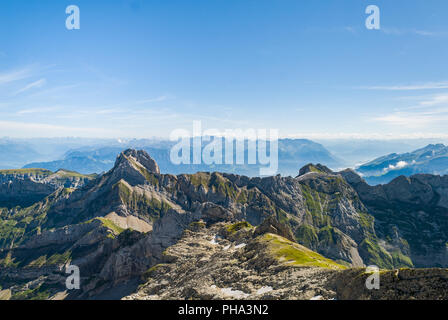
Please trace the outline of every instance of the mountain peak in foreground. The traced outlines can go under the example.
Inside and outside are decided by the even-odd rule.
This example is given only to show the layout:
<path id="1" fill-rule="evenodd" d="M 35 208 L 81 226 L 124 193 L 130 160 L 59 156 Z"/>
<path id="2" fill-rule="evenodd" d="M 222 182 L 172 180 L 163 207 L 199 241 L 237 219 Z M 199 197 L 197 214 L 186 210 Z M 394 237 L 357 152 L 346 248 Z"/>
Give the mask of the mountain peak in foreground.
<path id="1" fill-rule="evenodd" d="M 116 167 L 121 165 L 124 162 L 130 163 L 132 165 L 142 166 L 150 172 L 153 173 L 160 173 L 159 167 L 155 160 L 151 158 L 151 157 L 147 152 L 143 150 L 127 149 L 121 153 L 117 158 L 114 166 Z"/>
<path id="2" fill-rule="evenodd" d="M 315 165 L 311 163 L 306 165 L 299 170 L 299 176 L 301 176 L 311 172 L 318 173 L 331 174 L 335 173 L 332 170 L 325 166 L 321 164 L 317 164 Z"/>

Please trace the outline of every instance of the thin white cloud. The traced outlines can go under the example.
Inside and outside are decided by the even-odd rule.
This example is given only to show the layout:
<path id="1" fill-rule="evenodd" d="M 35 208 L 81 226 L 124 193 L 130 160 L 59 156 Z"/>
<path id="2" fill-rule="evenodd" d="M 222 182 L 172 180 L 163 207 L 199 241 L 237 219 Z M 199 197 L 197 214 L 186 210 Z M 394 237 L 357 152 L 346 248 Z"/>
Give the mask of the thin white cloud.
<path id="1" fill-rule="evenodd" d="M 441 82 L 432 82 L 420 84 L 407 85 L 403 85 L 381 86 L 367 86 L 361 87 L 362 89 L 373 90 L 397 91 L 406 91 L 427 90 L 444 89 L 448 89 L 448 81 L 445 81 Z"/>
<path id="2" fill-rule="evenodd" d="M 373 121 L 382 122 L 389 125 L 411 128 L 422 128 L 427 127 L 431 125 L 443 123 L 448 121 L 448 114 L 447 110 L 442 110 L 439 112 L 415 112 L 411 113 L 403 112 L 397 112 L 390 114 L 373 118 Z"/>
<path id="3" fill-rule="evenodd" d="M 416 35 L 420 36 L 429 37 L 444 36 L 448 34 L 447 32 L 432 31 L 417 29 L 411 29 L 392 27 L 381 27 L 380 31 L 385 34 L 388 35 L 402 36 L 403 35 Z"/>
<path id="4" fill-rule="evenodd" d="M 20 115 L 31 114 L 40 113 L 51 112 L 56 110 L 60 108 L 56 107 L 46 107 L 44 108 L 34 108 L 19 110 L 16 114 Z"/>
<path id="5" fill-rule="evenodd" d="M 395 111 L 400 111 L 421 110 L 425 110 L 423 109 L 429 110 L 433 109 L 441 111 L 442 109 L 440 108 L 442 105 L 443 110 L 447 110 L 444 108 L 448 107 L 448 94 L 439 94 L 435 95 L 415 96 L 409 96 L 396 98 L 396 100 L 407 101 L 411 101 L 416 104 L 408 107 L 396 109 Z"/>
<path id="6" fill-rule="evenodd" d="M 110 136 L 116 134 L 114 131 L 100 128 L 76 127 L 39 123 L 8 121 L 0 121 L 0 135 L 8 136 L 12 129 L 16 132 L 20 132 L 20 135 L 24 137 L 49 137 L 72 136 L 86 137 L 91 136 L 101 137 L 106 136 Z"/>
<path id="7" fill-rule="evenodd" d="M 402 35 L 406 33 L 407 32 L 403 29 L 392 27 L 387 27 L 389 28 L 383 27 L 379 30 L 385 34 L 390 35 Z"/>
<path id="8" fill-rule="evenodd" d="M 308 139 L 313 140 L 342 140 L 346 139 L 355 140 L 398 140 L 421 139 L 448 139 L 448 134 L 439 133 L 431 132 L 418 132 L 398 134 L 396 133 L 370 133 L 348 132 L 330 132 L 326 133 L 318 132 L 313 133 L 302 133 L 283 135 L 280 137 L 283 138 Z"/>
<path id="9" fill-rule="evenodd" d="M 124 109 L 112 108 L 108 108 L 110 109 L 102 109 L 95 111 L 95 114 L 100 115 L 112 114 L 119 113 L 126 113 L 126 110 Z M 129 112 L 128 110 L 127 112 Z"/>
<path id="10" fill-rule="evenodd" d="M 45 78 L 43 78 L 34 82 L 30 83 L 24 87 L 18 90 L 14 93 L 14 95 L 18 95 L 19 94 L 27 91 L 32 89 L 39 88 L 43 87 L 47 82 Z"/>
<path id="11" fill-rule="evenodd" d="M 83 85 L 82 83 L 78 83 L 76 84 L 64 85 L 47 88 L 34 92 L 29 96 L 32 97 L 52 96 L 52 97 L 65 94 L 66 92 Z"/>
<path id="12" fill-rule="evenodd" d="M 388 114 L 374 116 L 372 121 L 381 122 L 388 125 L 411 128 L 422 128 L 426 127 L 429 128 L 435 125 L 446 124 L 448 121 L 448 93 L 443 93 L 441 94 L 437 94 L 422 96 L 407 97 L 407 100 L 416 100 L 415 105 L 402 108 L 397 108 L 392 112 Z"/>
<path id="13" fill-rule="evenodd" d="M 444 104 L 448 104 L 448 94 L 441 94 L 439 95 L 435 95 L 433 96 L 429 99 L 424 100 L 420 102 L 420 106 L 423 107 L 430 107 L 439 105 Z"/>
<path id="14" fill-rule="evenodd" d="M 32 75 L 30 69 L 20 69 L 22 70 L 18 70 L 2 73 L 0 73 L 0 85 L 5 84 L 24 79 L 28 78 Z"/>
<path id="15" fill-rule="evenodd" d="M 426 36 L 435 36 L 440 34 L 438 33 L 429 31 L 421 30 L 415 30 L 414 32 L 419 35 Z"/>
<path id="16" fill-rule="evenodd" d="M 155 102 L 159 102 L 167 100 L 169 98 L 166 96 L 159 96 L 159 97 L 148 99 L 137 101 L 136 104 L 143 104 Z"/>
<path id="17" fill-rule="evenodd" d="M 343 28 L 344 30 L 351 33 L 356 34 L 357 32 L 356 28 L 351 26 L 347 26 Z"/>
<path id="18" fill-rule="evenodd" d="M 399 170 L 409 166 L 410 165 L 415 163 L 415 160 L 414 160 L 410 163 L 409 163 L 405 161 L 400 161 L 396 163 L 396 165 L 391 164 L 386 168 L 383 169 L 383 172 L 386 173 L 390 171 Z"/>

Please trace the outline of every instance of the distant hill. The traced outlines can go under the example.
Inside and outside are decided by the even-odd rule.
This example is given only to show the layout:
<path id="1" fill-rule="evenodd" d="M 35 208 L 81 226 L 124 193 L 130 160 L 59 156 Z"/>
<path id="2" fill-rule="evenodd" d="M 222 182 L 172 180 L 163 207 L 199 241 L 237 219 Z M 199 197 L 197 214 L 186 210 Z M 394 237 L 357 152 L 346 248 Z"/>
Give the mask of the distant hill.
<path id="1" fill-rule="evenodd" d="M 410 176 L 414 174 L 423 173 L 439 175 L 443 175 L 448 174 L 448 147 L 443 144 L 431 144 L 423 148 L 411 152 L 399 154 L 393 153 L 376 159 L 358 167 L 356 171 L 361 174 L 368 183 L 374 185 L 387 183 L 391 181 L 395 178 L 402 175 L 406 176 Z"/>
<path id="2" fill-rule="evenodd" d="M 2 155 L 0 158 L 0 168 L 5 169 L 19 168 L 28 161 L 36 159 L 40 156 L 39 154 L 33 147 L 26 143 L 21 143 L 15 142 L 5 139 L 0 139 L 0 154 Z"/>
<path id="3" fill-rule="evenodd" d="M 103 146 L 118 146 L 122 144 L 119 141 L 114 139 L 109 139 L 65 138 L 14 138 L 4 137 L 0 139 L 0 169 L 15 169 L 20 168 L 29 163 L 35 163 L 46 162 L 62 158 L 69 150 L 73 150 L 88 146 L 99 148 Z M 133 139 L 128 142 L 134 141 Z"/>
<path id="4" fill-rule="evenodd" d="M 49 162 L 35 162 L 25 165 L 24 168 L 41 168 L 56 171 L 61 168 L 75 171 L 86 174 L 104 172 L 110 170 L 113 166 L 117 154 L 124 150 L 126 146 L 120 145 L 118 146 L 92 147 L 87 147 L 71 150 L 66 153 L 63 159 Z M 278 172 L 283 175 L 295 175 L 302 166 L 311 162 L 317 162 L 322 163 L 332 168 L 340 167 L 341 161 L 320 144 L 304 139 L 281 139 L 279 142 L 279 168 Z M 260 164 L 252 165 L 228 165 L 224 164 L 220 165 L 193 164 L 189 165 L 185 164 L 177 165 L 173 164 L 170 159 L 170 150 L 174 143 L 170 141 L 159 141 L 155 144 L 137 146 L 149 153 L 158 163 L 162 172 L 172 174 L 189 173 L 193 173 L 201 171 L 217 171 L 252 176 L 257 176 L 259 173 Z M 247 145 L 245 149 L 246 158 L 247 160 Z M 131 147 L 136 147 L 134 142 Z"/>
<path id="5" fill-rule="evenodd" d="M 27 164 L 22 168 L 41 168 L 53 171 L 57 171 L 58 169 L 62 168 L 87 174 L 92 173 L 99 173 L 107 171 L 113 166 L 115 160 L 116 154 L 121 151 L 121 147 L 103 147 L 96 149 L 82 149 L 69 151 L 65 154 L 64 159 L 46 162 L 35 162 Z"/>

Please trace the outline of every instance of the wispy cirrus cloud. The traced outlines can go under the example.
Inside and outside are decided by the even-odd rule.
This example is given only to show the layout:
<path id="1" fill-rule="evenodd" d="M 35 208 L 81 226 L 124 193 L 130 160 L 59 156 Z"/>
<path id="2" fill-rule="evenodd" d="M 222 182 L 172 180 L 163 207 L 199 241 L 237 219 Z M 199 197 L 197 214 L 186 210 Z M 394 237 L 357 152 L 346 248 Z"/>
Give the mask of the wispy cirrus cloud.
<path id="1" fill-rule="evenodd" d="M 442 105 L 447 104 L 448 106 L 448 94 L 436 94 L 438 95 L 433 95 L 420 101 L 418 105 L 412 109 L 424 108 L 433 107 Z"/>
<path id="2" fill-rule="evenodd" d="M 20 89 L 13 93 L 15 94 L 12 95 L 17 95 L 25 92 L 32 89 L 39 88 L 43 87 L 47 82 L 45 78 L 42 78 L 27 85 Z"/>
<path id="3" fill-rule="evenodd" d="M 34 122 L 5 121 L 0 120 L 0 135 L 6 135 L 13 130 L 21 132 L 21 136 L 46 137 L 55 137 L 59 136 L 62 131 L 66 132 L 67 136 L 73 136 L 82 137 L 94 135 L 95 136 L 109 136 L 115 132 L 109 129 L 89 127 L 77 127 Z"/>
<path id="4" fill-rule="evenodd" d="M 436 113 L 430 112 L 431 113 L 417 112 L 396 112 L 389 114 L 373 118 L 374 121 L 380 122 L 391 125 L 410 128 L 422 128 L 439 123 L 442 123 L 448 121 L 448 110 L 445 110 L 445 112 L 440 112 Z"/>
<path id="5" fill-rule="evenodd" d="M 32 76 L 32 71 L 28 68 L 24 68 L 26 69 L 22 69 L 1 73 L 0 74 L 0 85 L 9 83 L 28 78 Z"/>
<path id="6" fill-rule="evenodd" d="M 397 109 L 391 113 L 374 117 L 373 120 L 387 124 L 404 127 L 415 128 L 427 127 L 448 122 L 448 94 L 437 94 L 424 97 L 415 97 L 417 101 L 415 105 L 408 107 Z"/>
<path id="7" fill-rule="evenodd" d="M 358 31 L 356 27 L 351 26 L 347 26 L 343 28 L 343 30 L 348 32 L 351 33 L 356 34 Z"/>
<path id="8" fill-rule="evenodd" d="M 404 134 L 396 133 L 383 133 L 345 132 L 330 132 L 326 133 L 318 132 L 309 132 L 307 133 L 300 133 L 294 134 L 282 135 L 281 138 L 302 139 L 319 140 L 317 139 L 328 140 L 348 139 L 353 140 L 386 140 L 409 139 L 448 139 L 448 134 L 432 132 L 424 132 L 402 133 Z"/>
<path id="9" fill-rule="evenodd" d="M 169 98 L 168 96 L 164 95 L 165 96 L 160 96 L 155 98 L 145 99 L 137 101 L 136 100 L 136 104 L 143 104 L 156 102 L 160 102 L 168 100 Z"/>
<path id="10" fill-rule="evenodd" d="M 408 91 L 427 90 L 448 89 L 448 81 L 443 81 L 439 82 L 432 82 L 416 84 L 399 85 L 379 86 L 366 86 L 360 87 L 361 89 L 374 90 L 397 91 Z"/>
<path id="11" fill-rule="evenodd" d="M 431 37 L 444 36 L 448 35 L 448 33 L 444 31 L 433 31 L 418 29 L 401 28 L 395 27 L 381 27 L 380 31 L 385 34 L 388 35 L 402 36 L 403 35 L 416 35 L 426 37 Z"/>
<path id="12" fill-rule="evenodd" d="M 42 108 L 35 108 L 23 109 L 16 112 L 17 115 L 23 115 L 40 113 L 53 112 L 60 109 L 59 107 L 46 107 Z"/>

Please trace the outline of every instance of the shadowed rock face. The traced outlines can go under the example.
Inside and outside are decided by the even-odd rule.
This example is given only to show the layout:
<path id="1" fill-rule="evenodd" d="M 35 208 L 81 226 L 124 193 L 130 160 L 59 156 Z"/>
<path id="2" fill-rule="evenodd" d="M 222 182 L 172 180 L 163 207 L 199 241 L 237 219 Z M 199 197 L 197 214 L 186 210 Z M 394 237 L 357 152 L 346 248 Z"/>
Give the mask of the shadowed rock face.
<path id="1" fill-rule="evenodd" d="M 351 269 L 340 272 L 329 281 L 333 285 L 329 285 L 337 292 L 337 300 L 444 300 L 448 299 L 448 271 L 445 269 L 429 268 L 431 269 L 400 269 L 388 271 L 383 271 L 379 273 L 380 286 L 378 290 L 368 290 L 365 284 L 371 274 L 364 269 Z"/>
<path id="2" fill-rule="evenodd" d="M 155 161 L 144 151 L 127 150 L 118 155 L 113 169 L 88 184 L 75 190 L 60 189 L 28 208 L 0 209 L 0 286 L 10 288 L 12 298 L 35 294 L 49 297 L 64 290 L 64 282 L 60 274 L 66 262 L 80 266 L 85 289 L 68 298 L 81 298 L 96 297 L 113 288 L 140 277 L 147 269 L 171 259 L 166 253 L 167 248 L 178 245 L 185 233 L 198 223 L 209 231 L 219 224 L 231 225 L 244 220 L 256 227 L 255 237 L 267 234 L 275 234 L 307 248 L 341 265 L 356 267 L 373 264 L 383 268 L 429 266 L 434 262 L 447 267 L 441 244 L 448 243 L 445 205 L 448 195 L 444 178 L 433 176 L 418 176 L 397 180 L 386 186 L 370 187 L 352 171 L 334 172 L 320 165 L 308 165 L 297 178 L 279 176 L 263 178 L 252 178 L 230 174 L 202 172 L 190 175 L 175 175 L 161 174 Z M 252 242 L 253 236 L 227 236 L 234 246 Z M 293 289 L 287 297 L 293 297 L 298 291 Z M 137 230 L 125 229 L 137 225 Z M 37 289 L 30 293 L 29 286 Z M 316 275 L 326 273 L 319 270 Z M 314 277 L 314 271 L 307 275 Z"/>
<path id="3" fill-rule="evenodd" d="M 277 220 L 274 216 L 270 216 L 263 221 L 261 225 L 260 225 L 255 229 L 254 234 L 256 236 L 268 233 L 271 233 L 279 235 L 291 241 L 296 241 L 290 229 L 287 225 L 280 223 Z"/>
<path id="4" fill-rule="evenodd" d="M 356 190 L 361 200 L 366 206 L 369 212 L 375 219 L 375 229 L 379 237 L 383 239 L 389 239 L 390 246 L 402 247 L 412 261 L 415 267 L 446 267 L 448 263 L 448 253 L 446 249 L 446 245 L 448 238 L 448 176 L 416 175 L 409 177 L 400 176 L 386 185 L 371 186 L 359 177 L 355 177 L 354 173 L 345 171 L 341 174 Z"/>
<path id="5" fill-rule="evenodd" d="M 64 170 L 59 170 L 55 173 L 48 170 L 40 169 L 22 169 L 20 170 L 0 170 L 0 207 L 6 207 L 11 208 L 17 206 L 27 207 L 41 200 L 61 187 L 66 188 L 79 188 L 85 185 L 94 179 L 95 175 L 82 175 L 77 173 Z"/>

